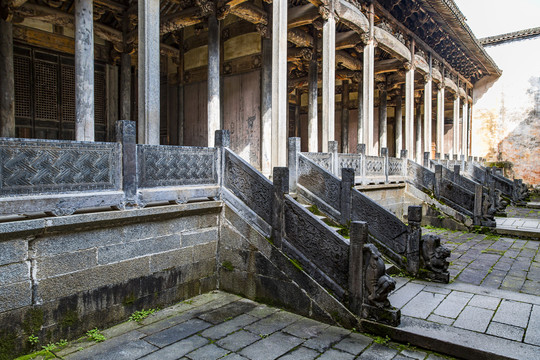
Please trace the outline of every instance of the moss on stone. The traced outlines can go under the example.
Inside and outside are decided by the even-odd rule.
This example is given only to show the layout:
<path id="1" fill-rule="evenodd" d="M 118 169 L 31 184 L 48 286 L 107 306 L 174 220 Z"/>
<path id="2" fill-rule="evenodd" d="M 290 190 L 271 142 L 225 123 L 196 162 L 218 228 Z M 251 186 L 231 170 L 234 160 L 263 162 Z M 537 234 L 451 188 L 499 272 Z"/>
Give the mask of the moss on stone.
<path id="1" fill-rule="evenodd" d="M 229 261 L 225 261 L 221 263 L 222 268 L 223 268 L 228 271 L 233 271 L 234 269 L 234 268 L 233 264 Z"/>

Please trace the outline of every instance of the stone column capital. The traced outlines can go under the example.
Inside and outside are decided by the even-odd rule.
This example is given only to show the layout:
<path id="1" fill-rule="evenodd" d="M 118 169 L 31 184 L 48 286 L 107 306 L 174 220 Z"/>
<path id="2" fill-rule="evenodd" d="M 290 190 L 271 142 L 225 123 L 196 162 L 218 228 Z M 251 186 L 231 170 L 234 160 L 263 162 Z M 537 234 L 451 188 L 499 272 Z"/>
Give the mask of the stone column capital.
<path id="1" fill-rule="evenodd" d="M 424 79 L 425 83 L 429 82 L 433 80 L 433 78 L 431 74 L 426 74 L 425 76 L 424 74 Z"/>
<path id="2" fill-rule="evenodd" d="M 406 70 L 404 71 L 415 70 L 416 67 L 413 62 L 410 62 L 408 61 L 403 63 L 403 68 Z"/>

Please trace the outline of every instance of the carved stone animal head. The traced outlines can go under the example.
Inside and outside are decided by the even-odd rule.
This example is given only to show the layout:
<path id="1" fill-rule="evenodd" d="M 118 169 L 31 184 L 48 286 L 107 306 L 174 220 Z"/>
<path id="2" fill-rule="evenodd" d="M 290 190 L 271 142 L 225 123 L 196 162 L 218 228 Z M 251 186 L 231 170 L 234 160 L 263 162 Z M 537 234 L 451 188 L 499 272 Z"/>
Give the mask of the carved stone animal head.
<path id="1" fill-rule="evenodd" d="M 440 244 L 440 237 L 433 235 L 425 235 L 422 237 L 421 252 L 421 257 L 423 261 L 425 268 L 432 271 L 440 273 L 448 272 L 447 271 L 449 264 L 446 260 L 451 254 L 450 249 Z"/>

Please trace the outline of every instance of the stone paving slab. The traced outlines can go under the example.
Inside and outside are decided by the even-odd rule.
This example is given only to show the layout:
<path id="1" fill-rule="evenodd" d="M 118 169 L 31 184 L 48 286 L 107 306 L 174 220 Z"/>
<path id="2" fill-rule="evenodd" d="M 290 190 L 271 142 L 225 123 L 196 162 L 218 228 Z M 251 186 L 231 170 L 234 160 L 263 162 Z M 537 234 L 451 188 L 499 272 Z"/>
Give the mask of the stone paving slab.
<path id="1" fill-rule="evenodd" d="M 101 343 L 84 341 L 74 342 L 62 351 L 62 358 L 67 360 L 78 359 L 82 360 L 89 359 L 170 360 L 174 359 L 193 360 L 199 359 L 254 360 L 279 359 L 285 360 L 340 359 L 428 359 L 432 360 L 443 359 L 439 354 L 406 345 L 390 342 L 386 338 L 369 336 L 338 327 L 325 324 L 232 295 L 215 291 L 162 310 L 150 316 L 140 323 L 127 322 L 103 331 L 111 337 Z M 235 316 L 224 317 L 223 314 L 231 309 L 235 310 Z M 139 331 L 144 329 L 148 332 Z"/>
<path id="2" fill-rule="evenodd" d="M 540 241 L 534 240 L 527 240 L 509 237 L 471 233 L 426 227 L 422 229 L 423 234 L 433 234 L 441 237 L 441 242 L 447 247 L 452 250 L 449 270 L 451 279 L 488 288 L 501 289 L 526 293 L 534 295 L 540 295 Z M 540 223 L 540 219 L 536 220 Z"/>

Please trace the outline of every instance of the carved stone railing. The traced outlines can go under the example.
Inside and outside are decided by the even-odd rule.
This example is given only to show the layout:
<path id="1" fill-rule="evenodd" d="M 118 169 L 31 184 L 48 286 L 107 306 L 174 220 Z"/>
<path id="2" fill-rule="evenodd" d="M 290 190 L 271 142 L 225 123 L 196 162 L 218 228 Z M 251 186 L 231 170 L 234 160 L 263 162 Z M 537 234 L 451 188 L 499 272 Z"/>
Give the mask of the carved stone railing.
<path id="1" fill-rule="evenodd" d="M 431 171 L 427 168 L 411 160 L 408 160 L 407 165 L 407 172 L 408 176 L 407 181 L 416 187 L 430 194 L 432 194 L 434 190 L 435 182 L 435 173 Z"/>
<path id="2" fill-rule="evenodd" d="M 356 154 L 350 153 L 337 153 L 337 141 L 329 141 L 329 153 L 301 153 L 306 157 L 320 166 L 327 171 L 338 177 L 342 177 L 341 168 L 350 168 L 354 170 L 356 184 L 370 184 L 393 183 L 404 182 L 406 173 L 405 164 L 406 159 L 389 157 L 386 147 L 381 150 L 382 156 L 367 156 L 365 153 L 365 148 L 364 144 L 358 144 Z"/>
<path id="3" fill-rule="evenodd" d="M 55 215 L 68 215 L 81 208 L 104 206 L 121 207 L 123 202 L 121 167 L 121 145 L 116 143 L 81 142 L 69 141 L 2 138 L 0 142 L 0 208 L 0 214 L 19 214 L 31 212 L 46 212 Z"/>
<path id="4" fill-rule="evenodd" d="M 220 170 L 219 154 L 215 148 L 206 148 L 148 145 L 136 145 L 135 123 L 131 121 L 117 121 L 117 142 L 110 143 L 0 138 L 0 214 L 48 213 L 54 215 L 68 215 L 80 209 L 109 207 L 124 209 L 127 205 L 140 207 L 153 202 L 169 202 L 182 203 L 192 198 L 215 198 L 220 196 L 219 176 Z"/>

